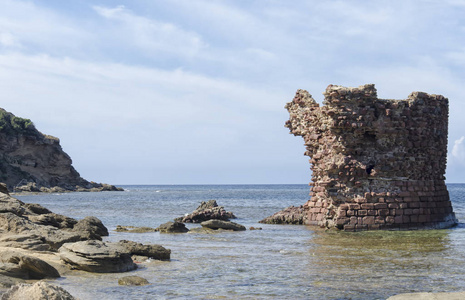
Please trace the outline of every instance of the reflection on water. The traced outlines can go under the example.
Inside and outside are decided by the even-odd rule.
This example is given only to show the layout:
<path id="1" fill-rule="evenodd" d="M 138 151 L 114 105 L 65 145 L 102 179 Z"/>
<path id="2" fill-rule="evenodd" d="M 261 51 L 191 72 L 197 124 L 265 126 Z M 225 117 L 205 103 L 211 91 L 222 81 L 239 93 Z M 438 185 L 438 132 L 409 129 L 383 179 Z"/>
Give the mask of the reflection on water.
<path id="1" fill-rule="evenodd" d="M 284 207 L 304 203 L 308 194 L 308 186 L 180 186 L 132 187 L 129 193 L 76 193 L 57 196 L 47 195 L 21 197 L 22 201 L 40 203 L 55 212 L 79 218 L 92 214 L 102 219 L 111 232 L 107 240 L 114 241 L 125 239 L 138 242 L 160 244 L 172 250 L 172 260 L 168 262 L 144 262 L 139 269 L 131 274 L 144 277 L 153 284 L 143 287 L 118 286 L 117 279 L 129 274 L 93 274 L 82 272 L 80 276 L 69 276 L 55 281 L 81 299 L 263 299 L 385 299 L 392 295 L 409 292 L 436 292 L 465 290 L 465 226 L 461 225 L 449 230 L 413 231 L 385 231 L 349 233 L 319 230 L 312 227 L 257 224 L 259 220 Z M 239 217 L 236 221 L 246 226 L 262 227 L 262 230 L 239 232 L 224 232 L 216 234 L 171 234 L 148 233 L 139 234 L 114 232 L 116 225 L 155 226 L 195 209 L 200 201 L 215 199 Z M 463 220 L 465 216 L 465 185 L 448 186 L 458 219 Z"/>

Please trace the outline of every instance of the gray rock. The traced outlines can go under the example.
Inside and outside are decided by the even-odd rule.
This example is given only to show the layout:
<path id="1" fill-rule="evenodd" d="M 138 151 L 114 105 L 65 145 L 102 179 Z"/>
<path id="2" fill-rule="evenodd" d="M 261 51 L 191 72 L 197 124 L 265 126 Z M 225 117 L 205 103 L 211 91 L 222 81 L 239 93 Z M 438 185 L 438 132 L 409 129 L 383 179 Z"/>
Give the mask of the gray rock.
<path id="1" fill-rule="evenodd" d="M 14 248 L 27 249 L 37 251 L 48 251 L 52 250 L 51 245 L 47 244 L 45 238 L 34 234 L 28 233 L 30 234 L 24 233 L 26 234 L 10 234 L 0 236 L 0 247 L 9 247 Z"/>
<path id="2" fill-rule="evenodd" d="M 96 239 L 101 240 L 103 236 L 109 236 L 108 230 L 98 218 L 89 216 L 81 220 L 76 223 L 73 228 L 73 231 L 80 233 L 83 239 Z"/>
<path id="3" fill-rule="evenodd" d="M 146 279 L 138 276 L 125 276 L 127 277 L 123 277 L 118 280 L 118 284 L 120 285 L 139 286 L 148 285 L 149 283 Z"/>
<path id="4" fill-rule="evenodd" d="M 17 252 L 11 251 L 4 251 L 0 253 L 0 274 L 7 276 L 20 278 L 25 279 L 33 279 L 56 278 L 60 277 L 60 275 L 56 269 L 44 261 L 38 258 L 22 254 Z"/>
<path id="5" fill-rule="evenodd" d="M 302 206 L 297 207 L 291 206 L 270 216 L 258 222 L 260 223 L 269 224 L 289 224 L 302 225 L 307 223 L 308 212 L 308 208 L 305 208 Z"/>
<path id="6" fill-rule="evenodd" d="M 184 233 L 189 231 L 189 230 L 183 223 L 175 221 L 176 222 L 168 222 L 161 225 L 157 228 L 157 232 L 158 231 L 161 233 Z"/>
<path id="7" fill-rule="evenodd" d="M 44 214 L 48 214 L 52 213 L 51 211 L 39 204 L 31 203 L 25 203 L 24 206 L 30 213 L 31 214 L 35 214 L 39 215 Z"/>
<path id="8" fill-rule="evenodd" d="M 106 243 L 96 240 L 90 240 L 73 243 L 65 243 L 59 250 L 61 260 L 75 268 L 78 269 L 90 272 L 103 273 L 110 273 L 131 271 L 137 268 L 137 265 L 132 261 L 130 253 L 127 249 L 116 243 Z"/>
<path id="9" fill-rule="evenodd" d="M 0 288 L 9 288 L 19 283 L 25 283 L 26 281 L 22 279 L 6 276 L 0 274 Z"/>
<path id="10" fill-rule="evenodd" d="M 155 232 L 158 231 L 157 229 L 149 227 L 143 227 L 125 226 L 117 225 L 115 231 L 120 232 L 139 233 Z"/>
<path id="11" fill-rule="evenodd" d="M 31 300 L 45 300 L 43 299 L 52 300 L 76 300 L 73 296 L 63 288 L 42 281 L 38 281 L 32 285 L 26 284 L 18 284 L 10 288 L 6 293 L 2 295 L 2 300 L 22 300 L 26 299 Z"/>
<path id="12" fill-rule="evenodd" d="M 4 183 L 0 183 L 0 193 L 2 193 L 8 195 L 9 195 L 9 193 L 7 185 Z"/>
<path id="13" fill-rule="evenodd" d="M 78 221 L 72 218 L 71 218 L 61 215 L 53 213 L 47 213 L 45 214 L 35 215 L 31 215 L 27 217 L 28 219 L 34 223 L 41 225 L 52 226 L 60 229 L 73 228 Z"/>
<path id="14" fill-rule="evenodd" d="M 24 204 L 23 202 L 8 195 L 9 194 L 4 194 L 0 193 L 0 213 L 4 213 L 9 212 L 19 216 L 23 215 L 25 211 Z"/>
<path id="15" fill-rule="evenodd" d="M 212 229 L 220 229 L 238 231 L 245 231 L 246 229 L 244 226 L 233 222 L 228 221 L 218 220 L 214 219 L 216 220 L 210 220 L 203 222 L 200 224 L 202 227 L 206 227 Z"/>
<path id="16" fill-rule="evenodd" d="M 133 241 L 122 240 L 116 243 L 126 251 L 132 255 L 138 255 L 147 257 L 159 260 L 169 260 L 170 258 L 171 250 L 167 249 L 160 245 L 152 244 L 145 245 L 140 243 L 133 242 Z"/>
<path id="17" fill-rule="evenodd" d="M 210 200 L 206 202 L 201 202 L 201 204 L 194 212 L 183 217 L 176 218 L 175 221 L 186 223 L 200 223 L 207 220 L 216 219 L 228 221 L 230 219 L 236 219 L 235 215 L 231 212 L 226 211 L 223 206 L 218 206 L 215 200 Z"/>
<path id="18" fill-rule="evenodd" d="M 57 229 L 57 228 L 50 226 L 45 226 L 36 224 L 25 218 L 20 217 L 12 213 L 0 213 L 0 230 L 7 233 L 14 234 L 23 234 L 39 236 L 44 238 L 46 244 L 50 245 L 51 248 L 55 250 L 59 248 L 64 243 L 80 241 L 82 239 L 80 234 Z"/>

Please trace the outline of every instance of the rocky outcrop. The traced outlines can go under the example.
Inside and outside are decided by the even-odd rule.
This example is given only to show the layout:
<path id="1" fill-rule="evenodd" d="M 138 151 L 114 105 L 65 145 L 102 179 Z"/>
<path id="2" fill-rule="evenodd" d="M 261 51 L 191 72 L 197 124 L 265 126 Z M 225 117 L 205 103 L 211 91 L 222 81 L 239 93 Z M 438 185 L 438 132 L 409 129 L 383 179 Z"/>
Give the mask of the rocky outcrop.
<path id="1" fill-rule="evenodd" d="M 210 200 L 206 202 L 202 201 L 201 204 L 194 212 L 183 217 L 176 218 L 175 221 L 185 223 L 201 223 L 201 222 L 213 219 L 223 220 L 227 221 L 231 219 L 235 219 L 236 218 L 232 212 L 227 212 L 223 206 L 218 206 L 215 200 Z"/>
<path id="2" fill-rule="evenodd" d="M 18 284 L 10 288 L 6 293 L 2 295 L 2 300 L 22 300 L 26 299 L 31 300 L 41 300 L 45 299 L 50 300 L 76 300 L 69 292 L 62 288 L 43 281 L 39 281 L 32 285 L 28 284 Z"/>
<path id="3" fill-rule="evenodd" d="M 160 232 L 161 233 L 184 233 L 189 231 L 189 230 L 183 223 L 175 221 L 176 222 L 172 222 L 170 221 L 159 226 L 156 230 Z"/>
<path id="4" fill-rule="evenodd" d="M 96 240 L 90 240 L 88 241 L 84 241 L 72 243 L 66 243 L 59 249 L 60 257 L 63 261 L 73 267 L 73 268 L 85 271 L 99 273 L 110 273 L 131 271 L 137 268 L 137 265 L 132 261 L 130 252 L 124 248 L 112 243 L 106 243 Z"/>
<path id="5" fill-rule="evenodd" d="M 211 220 L 205 221 L 199 224 L 203 227 L 204 227 L 215 230 L 219 229 L 237 231 L 244 231 L 247 229 L 244 226 L 233 222 L 213 219 L 214 220 Z"/>
<path id="6" fill-rule="evenodd" d="M 4 251 L 0 253 L 0 274 L 6 276 L 24 279 L 33 279 L 56 278 L 60 277 L 60 275 L 56 269 L 52 266 L 46 262 L 38 258 L 22 254 L 22 253 L 14 251 Z"/>
<path id="7" fill-rule="evenodd" d="M 387 229 L 397 230 L 402 229 L 443 228 L 455 225 L 457 221 L 453 212 L 444 178 L 447 155 L 448 113 L 448 99 L 439 95 L 431 95 L 421 92 L 412 92 L 406 100 L 392 100 L 378 99 L 376 89 L 372 83 L 356 88 L 351 88 L 329 85 L 324 94 L 325 99 L 321 108 L 307 91 L 298 90 L 292 102 L 285 105 L 291 115 L 286 125 L 294 135 L 303 137 L 307 151 L 304 154 L 311 157 L 312 170 L 311 199 L 297 211 L 292 209 L 282 212 L 280 216 L 268 220 L 272 222 L 300 219 L 305 224 L 342 229 L 348 231 Z M 295 213 L 296 217 L 283 215 L 291 215 Z"/>
<path id="8" fill-rule="evenodd" d="M 72 165 L 72 159 L 62 150 L 59 139 L 48 135 L 43 134 L 37 130 L 31 120 L 17 117 L 1 108 L 0 110 L 0 181 L 6 183 L 10 191 L 19 192 L 52 192 L 75 191 L 111 191 L 120 189 L 110 185 L 90 182 L 82 178 Z"/>
<path id="9" fill-rule="evenodd" d="M 307 221 L 308 215 L 308 209 L 303 206 L 295 207 L 291 206 L 268 217 L 260 221 L 260 223 L 273 224 L 287 224 L 302 225 L 307 224 L 308 220 Z"/>
<path id="10" fill-rule="evenodd" d="M 117 243 L 117 246 L 122 247 L 124 251 L 130 253 L 131 255 L 142 256 L 158 260 L 170 260 L 171 250 L 167 249 L 160 245 L 152 244 L 143 244 L 131 241 L 122 240 Z"/>

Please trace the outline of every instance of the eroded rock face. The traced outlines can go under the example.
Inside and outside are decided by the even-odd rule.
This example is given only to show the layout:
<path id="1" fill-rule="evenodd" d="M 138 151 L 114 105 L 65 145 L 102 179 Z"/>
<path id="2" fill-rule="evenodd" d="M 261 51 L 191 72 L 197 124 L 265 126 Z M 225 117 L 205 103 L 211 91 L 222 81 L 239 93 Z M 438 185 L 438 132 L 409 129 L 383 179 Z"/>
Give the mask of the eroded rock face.
<path id="1" fill-rule="evenodd" d="M 115 186 L 90 182 L 82 178 L 72 165 L 72 159 L 63 151 L 58 138 L 43 134 L 37 130 L 31 120 L 17 117 L 10 113 L 0 108 L 0 181 L 5 183 L 10 191 L 19 192 L 46 192 L 119 190 Z"/>
<path id="2" fill-rule="evenodd" d="M 347 230 L 443 228 L 453 226 L 457 221 L 453 212 L 444 177 L 446 165 L 448 125 L 448 99 L 439 95 L 431 95 L 421 92 L 412 92 L 406 100 L 390 100 L 378 99 L 376 89 L 372 83 L 356 88 L 351 88 L 329 85 L 324 94 L 325 99 L 321 107 L 306 90 L 298 90 L 292 102 L 285 105 L 291 116 L 286 123 L 292 134 L 303 137 L 307 151 L 304 154 L 311 157 L 312 180 L 311 199 L 302 207 L 305 211 L 304 223 Z"/>

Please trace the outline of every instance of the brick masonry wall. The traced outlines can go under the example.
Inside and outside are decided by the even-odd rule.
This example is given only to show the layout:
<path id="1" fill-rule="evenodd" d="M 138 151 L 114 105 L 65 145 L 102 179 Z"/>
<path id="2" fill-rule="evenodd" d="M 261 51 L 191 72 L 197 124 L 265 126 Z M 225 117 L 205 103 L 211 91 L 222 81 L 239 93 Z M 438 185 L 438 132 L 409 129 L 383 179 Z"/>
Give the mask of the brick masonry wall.
<path id="1" fill-rule="evenodd" d="M 295 97 L 286 107 L 290 114 L 290 119 L 286 123 L 292 134 L 303 137 L 312 168 L 311 198 L 303 207 L 306 212 L 305 223 L 327 227 L 335 227 L 349 231 L 384 229 L 405 229 L 446 228 L 454 225 L 457 221 L 453 212 L 444 177 L 446 167 L 448 122 L 448 99 L 439 95 L 431 95 L 421 92 L 412 92 L 406 100 L 392 100 L 378 99 L 376 89 L 372 83 L 356 88 L 351 88 L 329 85 L 324 93 L 325 99 L 321 107 L 306 90 L 298 90 Z"/>

